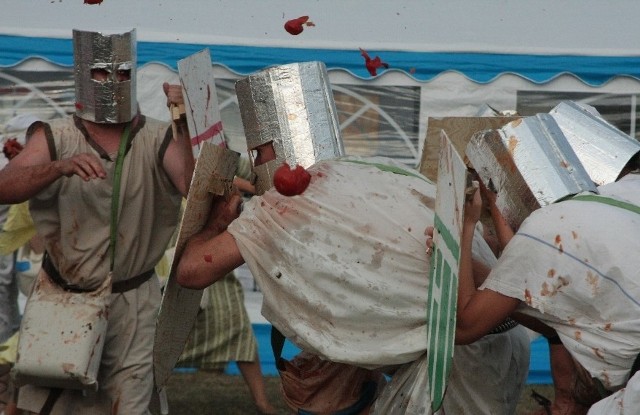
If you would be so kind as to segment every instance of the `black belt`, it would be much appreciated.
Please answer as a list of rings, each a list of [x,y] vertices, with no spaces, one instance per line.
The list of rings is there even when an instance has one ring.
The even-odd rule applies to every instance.
[[[45,251],[43,258],[42,269],[48,274],[52,281],[67,291],[74,292],[91,292],[96,290],[94,289],[86,289],[75,284],[71,284],[62,278],[50,259],[48,253]],[[126,280],[118,281],[112,283],[112,293],[123,293],[137,288],[145,282],[149,280],[154,274],[154,270],[152,269]]]

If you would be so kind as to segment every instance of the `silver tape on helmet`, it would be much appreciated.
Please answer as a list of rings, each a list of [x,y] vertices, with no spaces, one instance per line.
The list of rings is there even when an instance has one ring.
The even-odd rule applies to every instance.
[[[130,121],[136,115],[138,108],[136,96],[136,34],[135,29],[125,33],[105,35],[99,32],[84,31],[73,29],[75,90],[76,98],[76,115],[83,119],[98,123],[121,123]],[[108,72],[108,79],[101,81],[93,79],[92,70],[102,69]],[[118,74],[122,70],[129,74],[129,80],[118,80]]]
[[[570,101],[564,101],[549,112],[558,124],[593,181],[598,185],[614,182],[630,159],[640,151],[640,142],[617,128],[603,119],[594,107]]]
[[[512,121],[500,129],[484,131],[474,134],[466,148],[467,157],[485,185],[497,192],[496,205],[513,229],[518,229],[523,220],[534,210],[572,195],[585,191],[597,192],[596,188],[557,124],[549,114],[539,114],[534,116]]]
[[[300,165],[306,168],[320,160],[338,157],[344,154],[336,107],[325,66],[322,62],[306,62],[279,66],[267,69],[236,82],[235,87],[254,175],[254,183],[257,194],[261,194],[273,186],[273,173],[284,161],[291,166]],[[265,146],[272,145],[276,159],[260,164],[255,153]]]

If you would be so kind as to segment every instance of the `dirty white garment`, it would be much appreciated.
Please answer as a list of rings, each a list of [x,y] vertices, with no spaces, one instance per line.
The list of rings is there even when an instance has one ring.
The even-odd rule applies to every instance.
[[[629,381],[625,387],[608,397],[598,402],[591,407],[587,415],[636,415],[640,410],[640,372],[637,372]]]
[[[640,257],[637,253],[640,249],[640,213],[600,202],[569,200],[542,208],[531,214],[508,245],[483,287],[523,301],[521,310],[551,326],[557,331],[563,343],[574,358],[609,390],[616,390],[626,383],[631,366],[640,350]],[[600,194],[640,206],[640,174],[630,174],[617,182],[600,187]]]
[[[436,414],[510,415],[514,414],[527,378],[529,363],[529,338],[526,330],[521,325],[502,333],[487,335],[473,344],[455,347],[452,369],[442,407]],[[377,400],[372,411],[372,415],[402,414],[407,415],[428,415],[432,414],[428,383],[428,361],[426,352],[421,358],[398,369]]]
[[[426,350],[426,305],[428,281],[425,228],[433,224],[435,186],[420,174],[403,166],[404,172],[394,173],[381,166],[342,160],[320,162],[308,169],[312,176],[310,185],[302,195],[290,197],[282,196],[273,188],[262,196],[253,198],[245,205],[241,216],[227,228],[234,237],[243,256],[264,295],[262,314],[288,338],[301,349],[333,361],[352,364],[372,369],[383,366],[402,364],[417,359]],[[395,165],[390,159],[376,159],[387,165]]]
[[[515,413],[518,402],[527,379],[530,357],[530,339],[528,331],[521,325],[505,332],[487,335],[472,344],[455,346],[451,371],[442,408],[437,414],[511,415]],[[427,375],[427,353],[414,362],[403,365],[393,376],[391,382],[387,384],[381,395],[376,401],[371,415],[401,414],[408,415],[427,415],[432,414]],[[479,232],[475,232],[473,246],[474,258],[483,262],[490,267],[495,265],[496,259]]]

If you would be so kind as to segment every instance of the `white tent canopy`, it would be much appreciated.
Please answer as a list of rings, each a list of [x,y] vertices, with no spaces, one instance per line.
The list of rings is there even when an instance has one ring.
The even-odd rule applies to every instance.
[[[83,0],[21,0],[4,5],[0,21],[0,125],[21,111],[34,111],[35,100],[48,109],[49,117],[73,110],[71,30],[75,28],[110,32],[136,29],[138,40],[138,81],[141,110],[157,118],[168,118],[160,86],[165,80],[176,81],[176,61],[206,47],[210,49],[217,79],[226,135],[236,142],[236,150],[243,151],[242,134],[233,88],[233,80],[271,65],[320,59],[327,65],[336,96],[348,152],[364,155],[390,155],[410,164],[417,164],[428,116],[477,115],[488,105],[499,110],[544,111],[562,99],[587,100],[623,130],[636,135],[636,94],[640,93],[640,46],[628,40],[637,38],[640,3],[628,0],[611,3],[592,0],[540,0],[533,2],[503,0],[434,2],[429,0],[363,1],[205,0],[107,0],[95,5],[83,4]],[[295,37],[284,30],[284,22],[306,14],[315,26],[308,26]],[[376,77],[367,72],[360,48],[390,64],[388,69],[380,68]]]

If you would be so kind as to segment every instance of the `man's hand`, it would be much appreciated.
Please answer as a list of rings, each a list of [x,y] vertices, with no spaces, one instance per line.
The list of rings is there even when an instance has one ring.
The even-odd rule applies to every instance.
[[[82,153],[67,159],[61,160],[55,162],[56,167],[62,175],[69,177],[73,175],[77,175],[85,181],[99,178],[100,179],[106,178],[106,173],[98,157],[93,154],[87,153]]]
[[[232,221],[238,217],[240,213],[240,207],[243,199],[237,191],[236,192],[222,196],[214,196],[209,219],[205,227],[205,231],[209,233],[209,237],[222,233]]]
[[[482,200],[479,189],[476,189],[473,194],[468,196],[465,202],[465,212],[464,219],[465,225],[467,224],[473,226],[477,223],[480,218],[482,210]]]
[[[163,85],[163,90],[167,98],[167,107],[171,107],[173,105],[179,105],[184,104],[184,101],[182,93],[182,87],[179,85],[172,85],[166,82]]]

